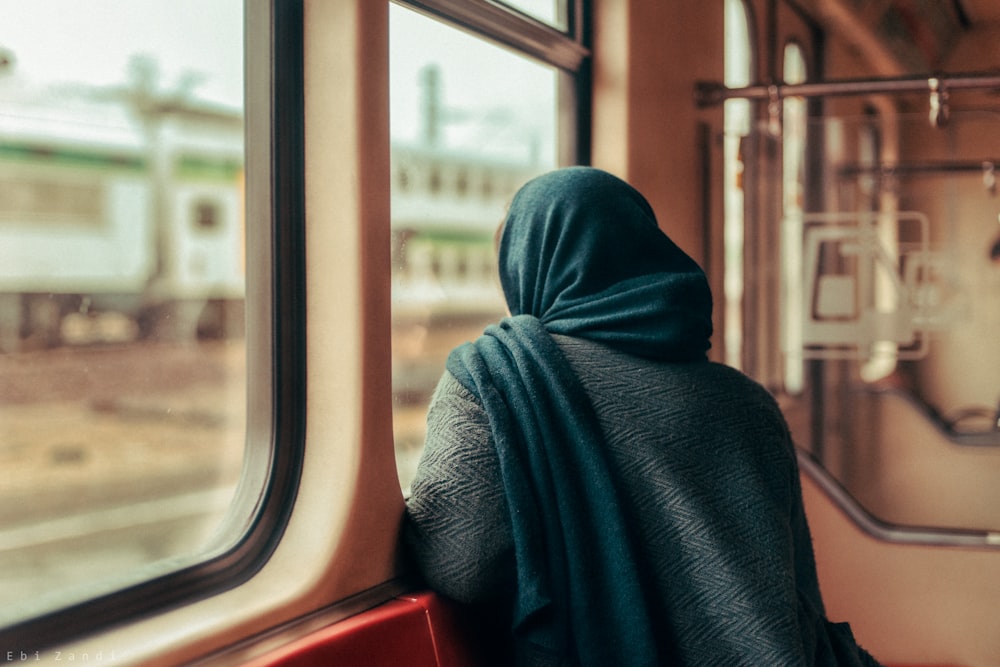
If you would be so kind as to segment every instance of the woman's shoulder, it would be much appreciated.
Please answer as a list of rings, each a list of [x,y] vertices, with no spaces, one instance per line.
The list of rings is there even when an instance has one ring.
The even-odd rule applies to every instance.
[[[562,336],[553,336],[582,384],[595,401],[620,402],[635,402],[653,406],[658,404],[707,409],[716,406],[742,407],[744,412],[766,414],[778,417],[780,410],[772,394],[762,385],[739,370],[724,364],[706,360],[680,363],[655,361],[627,354],[587,340]]]
[[[645,374],[659,372],[680,377],[710,377],[722,382],[756,387],[763,391],[767,391],[761,385],[739,370],[725,364],[707,360],[688,362],[666,362],[647,359],[626,353],[596,342],[581,338],[553,333],[552,337],[571,365],[577,367],[615,368],[641,370]]]
[[[477,397],[470,391],[448,370],[445,370],[440,377],[431,397],[431,404],[441,401],[446,400],[468,401],[478,403]]]

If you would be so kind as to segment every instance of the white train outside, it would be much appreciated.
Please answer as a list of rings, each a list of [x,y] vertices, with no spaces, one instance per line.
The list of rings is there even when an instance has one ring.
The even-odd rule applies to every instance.
[[[37,92],[7,89],[0,117],[0,347],[5,350],[64,342],[101,342],[155,335],[162,338],[186,338],[213,329],[240,327],[244,291],[243,134],[242,111],[207,105],[183,95],[158,96],[132,91],[113,93],[84,89]]]

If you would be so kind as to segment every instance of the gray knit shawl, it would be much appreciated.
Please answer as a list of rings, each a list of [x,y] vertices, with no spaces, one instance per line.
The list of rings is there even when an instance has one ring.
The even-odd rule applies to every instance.
[[[578,338],[554,337],[592,401],[606,441],[616,485],[622,490],[626,522],[639,539],[638,559],[662,664],[718,666],[723,665],[872,665],[877,663],[856,645],[846,624],[830,624],[824,616],[808,527],[804,513],[795,454],[785,421],[772,397],[762,387],[729,367],[707,362],[682,364],[647,361]],[[488,418],[476,398],[446,373],[434,396],[429,413],[426,447],[411,489],[404,535],[410,552],[431,588],[463,603],[498,607],[509,604],[516,586],[510,521]]]

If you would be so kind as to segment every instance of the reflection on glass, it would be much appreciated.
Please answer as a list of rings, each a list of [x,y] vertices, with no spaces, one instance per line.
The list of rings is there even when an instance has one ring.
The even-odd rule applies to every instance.
[[[0,624],[141,580],[151,563],[197,554],[209,541],[231,499],[241,465],[244,435],[242,5],[239,0],[153,2],[149,0],[0,0],[0,466]]]
[[[791,280],[802,284],[802,351],[820,371],[805,380],[822,379],[823,400],[799,415],[822,427],[820,437],[810,443],[815,457],[865,509],[884,522],[906,526],[1000,532],[1000,435],[997,386],[1000,353],[994,333],[1000,321],[996,298],[998,283],[983,231],[996,223],[996,198],[984,176],[983,156],[1000,154],[998,115],[993,111],[961,110],[952,113],[947,129],[931,127],[924,112],[903,113],[887,107],[877,113],[809,119],[804,135],[824,137],[823,173],[830,176],[811,184],[824,188],[824,198],[803,190],[804,200],[825,202],[823,211],[802,214],[798,243],[786,247],[804,251]],[[872,366],[881,371],[874,379],[865,376]]]
[[[442,372],[447,353],[459,343],[477,337],[485,326],[502,318],[505,308],[495,272],[494,235],[510,198],[524,181],[555,166],[556,72],[396,5],[390,5],[391,83],[393,286],[393,374],[395,438],[401,483],[407,488],[422,447],[427,402]]]

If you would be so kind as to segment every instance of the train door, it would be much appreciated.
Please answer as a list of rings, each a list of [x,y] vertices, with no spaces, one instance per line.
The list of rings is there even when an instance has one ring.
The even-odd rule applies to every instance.
[[[798,3],[728,1],[726,85],[746,90],[726,101],[725,166],[719,200],[725,200],[725,359],[762,382],[778,396],[802,455],[804,487],[829,616],[851,622],[861,643],[886,663],[995,665],[1000,631],[988,610],[998,591],[996,485],[1000,455],[996,380],[1000,367],[993,335],[998,317],[994,156],[1000,139],[994,100],[981,92],[997,85],[992,78],[963,73],[982,69],[983,54],[956,47],[970,20],[939,6],[931,19],[939,38],[930,37],[899,2],[854,11],[835,1],[801,15]]]

